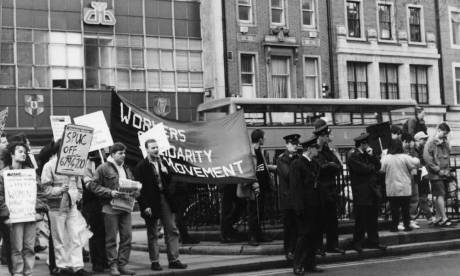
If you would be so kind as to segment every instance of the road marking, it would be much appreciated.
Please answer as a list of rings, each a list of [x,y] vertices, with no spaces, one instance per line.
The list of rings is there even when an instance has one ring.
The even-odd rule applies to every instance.
[[[320,267],[325,269],[356,266],[372,264],[395,262],[409,260],[421,259],[425,258],[434,257],[454,255],[460,254],[460,250],[450,250],[452,251],[447,251],[424,253],[420,253],[406,256],[402,257],[385,257],[377,259],[372,259],[360,261],[350,262],[335,264],[324,265],[320,265]],[[292,268],[279,268],[281,269],[276,269],[266,272],[255,272],[244,274],[240,273],[236,274],[225,274],[228,275],[256,276],[273,275],[284,273],[288,273],[292,272]]]

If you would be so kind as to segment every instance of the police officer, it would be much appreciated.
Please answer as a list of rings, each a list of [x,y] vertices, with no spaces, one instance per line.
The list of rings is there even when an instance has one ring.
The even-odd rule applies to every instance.
[[[292,161],[289,171],[289,181],[291,188],[293,203],[296,215],[296,222],[298,233],[295,250],[293,264],[294,275],[303,275],[304,271],[315,272],[323,272],[316,265],[315,253],[318,245],[317,238],[319,234],[319,226],[321,213],[320,206],[320,199],[318,183],[319,171],[319,165],[313,159],[318,153],[319,146],[317,142],[317,137],[313,137],[302,143],[303,151],[302,156]]]
[[[318,156],[314,159],[320,164],[319,187],[321,203],[322,217],[320,240],[322,242],[322,236],[325,232],[327,241],[326,246],[327,252],[344,254],[346,252],[338,247],[338,230],[337,207],[338,196],[337,187],[337,180],[342,168],[342,164],[339,158],[337,151],[333,150],[328,146],[331,141],[330,136],[331,131],[326,122],[322,119],[318,119],[314,124],[315,128],[314,133],[318,138],[319,149]]]
[[[286,149],[277,159],[276,166],[277,164],[277,171],[279,182],[279,200],[280,208],[283,212],[284,234],[284,250],[287,260],[289,261],[293,260],[296,241],[297,237],[296,220],[293,202],[290,195],[289,171],[289,167],[292,162],[300,156],[297,153],[297,149],[299,142],[300,134],[290,134],[282,138],[286,141]]]
[[[386,246],[379,244],[378,227],[378,205],[382,195],[377,183],[377,174],[381,166],[379,159],[373,155],[372,147],[369,147],[368,141],[369,133],[363,133],[354,139],[356,148],[350,151],[347,164],[350,172],[355,220],[355,227],[351,247],[361,254],[364,241],[365,232],[367,232],[367,247],[385,250]]]

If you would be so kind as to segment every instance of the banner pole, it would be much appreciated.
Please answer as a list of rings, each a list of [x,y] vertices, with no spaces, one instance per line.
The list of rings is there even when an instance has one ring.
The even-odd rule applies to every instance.
[[[104,157],[102,152],[101,149],[98,150],[101,160],[102,163],[105,163]]]

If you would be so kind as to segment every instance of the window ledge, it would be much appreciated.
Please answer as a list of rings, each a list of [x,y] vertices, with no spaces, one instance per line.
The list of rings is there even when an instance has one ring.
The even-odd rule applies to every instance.
[[[302,31],[314,31],[318,32],[318,28],[315,26],[302,26]]]
[[[257,26],[256,23],[251,22],[247,22],[239,21],[238,24],[239,26],[248,27],[255,27]]]
[[[347,40],[350,41],[366,42],[368,41],[364,38],[360,38],[350,37],[347,36]]]
[[[387,44],[398,45],[402,45],[399,43],[397,43],[399,42],[393,39],[394,40],[386,40],[378,39],[378,43],[383,44]]]
[[[460,44],[455,44],[451,43],[451,48],[454,49],[460,49]]]
[[[427,43],[425,42],[410,42],[409,40],[408,45],[411,46],[427,46]]]

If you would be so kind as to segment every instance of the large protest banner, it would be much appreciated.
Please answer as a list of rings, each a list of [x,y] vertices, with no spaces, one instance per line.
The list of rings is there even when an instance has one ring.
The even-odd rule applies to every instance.
[[[5,193],[5,202],[9,211],[9,222],[12,223],[35,221],[35,209],[37,194],[37,181],[35,171],[34,169],[21,169],[19,170],[7,170],[3,172],[3,176]]]
[[[79,175],[83,177],[86,166],[87,159],[93,137],[93,128],[77,125],[65,125],[64,132],[62,138],[62,142],[58,156],[58,160],[56,164],[56,173],[66,175]]]
[[[138,107],[116,93],[112,91],[111,121],[110,128],[114,141],[122,142],[128,147],[127,152],[128,162],[135,163],[142,158],[138,137],[158,123],[163,123],[166,134],[169,138],[170,150],[162,153],[162,157],[170,167],[175,180],[189,183],[232,184],[255,181],[255,174],[252,157],[250,151],[250,144],[244,119],[242,112],[236,112],[218,120],[195,122],[183,122],[164,119]]]

